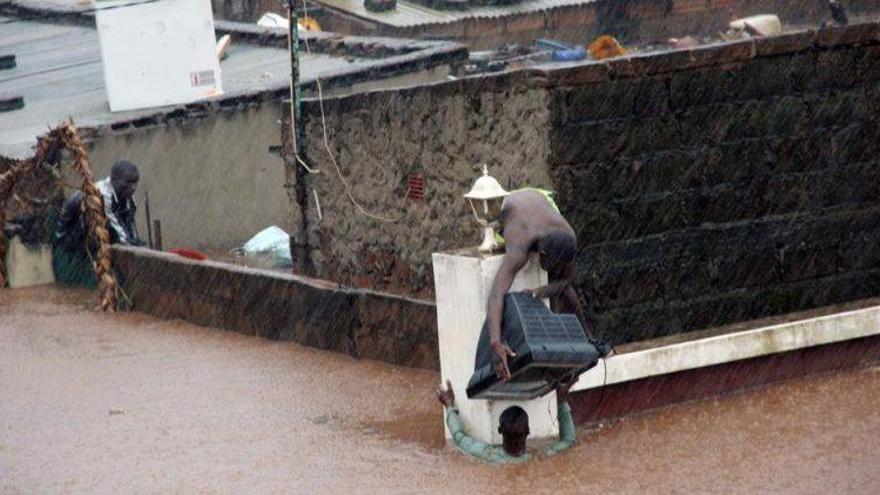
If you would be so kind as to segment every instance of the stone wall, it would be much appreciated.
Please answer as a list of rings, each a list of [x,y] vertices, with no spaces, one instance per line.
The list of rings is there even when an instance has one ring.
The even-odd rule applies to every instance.
[[[306,103],[308,155],[322,172],[308,177],[310,241],[318,275],[362,286],[381,287],[430,298],[430,252],[478,242],[462,196],[486,161],[505,187],[540,186],[558,190],[561,209],[579,234],[580,247],[576,285],[602,335],[620,343],[880,295],[880,29],[875,22],[836,29],[625,58],[550,70],[532,70],[399,91],[365,94],[324,102],[330,147],[354,198],[369,212],[405,217],[397,223],[377,221],[361,213],[348,196],[323,143],[319,104]],[[407,177],[417,174],[426,179],[424,201],[405,201]],[[320,219],[312,193],[316,190],[321,206]]]
[[[390,92],[375,92],[324,102],[329,153],[325,146],[318,102],[306,102],[308,157],[322,172],[307,177],[309,231],[312,259],[320,275],[347,284],[393,290],[428,298],[432,297],[431,252],[477,243],[479,230],[463,197],[484,163],[507,187],[519,184],[549,184],[550,178],[544,165],[548,161],[549,145],[543,123],[548,122],[548,92],[536,88],[494,87],[495,79],[466,81]],[[425,183],[424,199],[407,199],[409,180],[418,175]],[[315,193],[322,208],[319,218]]]
[[[675,53],[616,68],[634,75],[580,86],[550,89],[552,114],[550,170],[560,194],[560,206],[581,236],[583,263],[578,265],[577,285],[590,304],[602,332],[618,341],[629,341],[874,296],[880,293],[880,70],[880,48],[875,39],[867,46],[838,45],[832,38],[805,34],[759,43],[735,43],[714,50],[719,63],[679,71]]]
[[[246,268],[223,263],[193,261],[171,254],[130,247],[113,246],[113,261],[121,286],[132,305],[131,309],[152,314],[161,318],[180,319],[197,324],[225,329],[274,340],[289,341],[320,349],[407,366],[438,369],[435,307],[431,304],[395,296],[359,290],[344,289],[278,272]]]

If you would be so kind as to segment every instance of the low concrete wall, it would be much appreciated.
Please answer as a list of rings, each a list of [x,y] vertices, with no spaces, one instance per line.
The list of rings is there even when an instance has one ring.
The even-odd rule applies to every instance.
[[[191,261],[173,254],[157,252],[141,248],[113,246],[113,263],[123,289],[133,305],[131,309],[155,315],[161,318],[173,318],[275,340],[291,341],[315,348],[412,367],[439,369],[436,332],[436,308],[432,304],[389,295],[359,290],[340,289],[294,276],[272,271],[252,269],[224,263]]]
[[[572,393],[569,400],[576,423],[580,424],[611,420],[633,414],[676,404],[734,393],[804,376],[875,366],[880,362],[880,335],[868,337],[731,362],[645,378]]]

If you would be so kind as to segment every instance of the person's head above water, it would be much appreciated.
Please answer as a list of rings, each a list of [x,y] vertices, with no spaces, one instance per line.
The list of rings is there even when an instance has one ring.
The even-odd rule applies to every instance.
[[[133,196],[136,190],[139,179],[139,172],[137,166],[130,162],[125,160],[119,160],[113,166],[111,170],[111,183],[117,196],[123,199],[127,199]]]
[[[504,410],[500,416],[498,432],[502,435],[504,449],[509,455],[518,456],[525,454],[526,450],[526,440],[529,434],[529,420],[528,415],[525,410],[518,406],[513,406]]]
[[[575,236],[569,232],[561,230],[556,230],[544,235],[538,239],[537,246],[541,268],[550,273],[554,273],[559,271],[573,262],[576,253],[577,245]]]

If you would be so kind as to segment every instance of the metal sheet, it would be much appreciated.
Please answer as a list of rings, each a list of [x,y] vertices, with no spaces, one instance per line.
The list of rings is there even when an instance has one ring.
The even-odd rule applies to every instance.
[[[481,6],[462,11],[448,11],[429,8],[421,4],[398,0],[397,9],[386,12],[371,12],[365,8],[363,0],[318,0],[317,3],[343,11],[365,19],[397,27],[412,27],[421,25],[450,23],[470,18],[495,18],[542,11],[565,6],[592,4],[596,0],[527,0],[515,4],[503,6]]]

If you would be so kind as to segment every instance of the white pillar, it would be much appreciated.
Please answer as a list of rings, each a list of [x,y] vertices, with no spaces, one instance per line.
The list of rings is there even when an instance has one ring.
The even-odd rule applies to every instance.
[[[557,437],[558,433],[556,394],[552,392],[538,399],[527,401],[509,401],[471,400],[467,398],[466,388],[474,369],[475,354],[479,337],[485,318],[489,293],[503,256],[481,254],[473,248],[447,253],[433,253],[433,259],[438,325],[439,349],[442,381],[451,380],[460,414],[468,434],[482,441],[494,444],[502,443],[498,429],[498,420],[500,415],[508,406],[517,405],[525,409],[529,416],[531,438]],[[537,257],[533,256],[528,263],[517,275],[511,288],[512,292],[541,286],[547,284],[547,274],[538,266]]]

